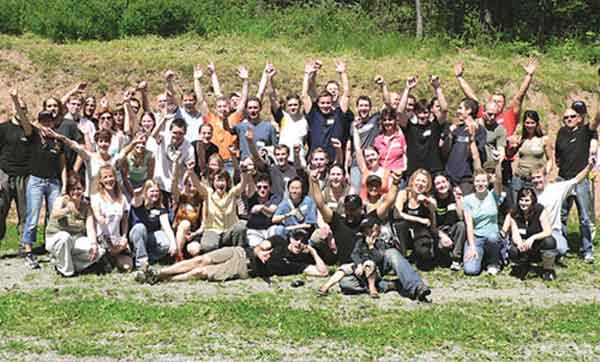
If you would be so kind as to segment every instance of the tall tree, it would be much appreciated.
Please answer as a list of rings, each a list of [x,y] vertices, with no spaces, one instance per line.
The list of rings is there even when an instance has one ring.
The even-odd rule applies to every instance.
[[[423,21],[422,12],[421,1],[419,0],[415,0],[416,16],[416,35],[419,40],[423,37]]]

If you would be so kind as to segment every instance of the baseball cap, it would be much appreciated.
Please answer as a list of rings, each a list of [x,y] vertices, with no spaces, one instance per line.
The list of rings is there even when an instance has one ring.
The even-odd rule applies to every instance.
[[[579,100],[575,100],[571,105],[571,109],[572,109],[580,115],[588,114],[587,113],[587,107],[584,101]]]
[[[368,186],[375,183],[382,185],[382,181],[380,177],[374,174],[372,174],[368,176],[366,180],[366,185]]]
[[[344,199],[344,207],[350,209],[357,209],[361,208],[363,204],[361,199],[359,195],[353,194],[351,195],[347,195]]]

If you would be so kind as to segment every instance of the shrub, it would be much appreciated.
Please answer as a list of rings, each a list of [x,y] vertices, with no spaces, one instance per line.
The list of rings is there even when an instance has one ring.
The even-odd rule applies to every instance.
[[[186,32],[192,27],[196,30],[201,29],[193,26],[192,8],[195,3],[183,0],[136,0],[129,2],[129,5],[124,12],[121,20],[119,29],[122,36],[137,35],[145,35],[149,34],[165,36],[170,36]]]
[[[21,34],[23,31],[23,18],[24,9],[23,2],[18,0],[2,0],[0,3],[0,33],[9,34]]]

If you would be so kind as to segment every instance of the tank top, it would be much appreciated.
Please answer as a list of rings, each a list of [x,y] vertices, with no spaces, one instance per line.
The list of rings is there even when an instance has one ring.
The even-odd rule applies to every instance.
[[[533,137],[533,138],[524,140],[519,149],[519,159],[516,172],[517,176],[522,177],[530,177],[533,171],[545,166],[547,160],[546,160],[544,148],[544,142],[543,137]]]
[[[459,219],[457,212],[457,207],[455,198],[453,193],[451,191],[447,198],[443,199],[439,198],[436,198],[437,203],[436,214],[436,224],[439,226],[451,226],[457,223]]]
[[[411,208],[409,204],[409,200],[406,200],[405,204],[404,202],[403,212],[407,214],[415,217],[424,218],[429,218],[430,216],[429,208],[424,204],[420,204],[415,208]]]
[[[539,204],[534,205],[528,220],[523,219],[525,218],[519,217],[515,218],[516,223],[518,227],[519,233],[522,239],[524,240],[535,234],[542,232],[543,228],[540,221],[540,216],[544,209],[543,205]]]
[[[148,179],[148,172],[149,162],[151,157],[151,153],[146,149],[144,152],[142,164],[138,166],[134,158],[134,154],[132,153],[127,156],[128,172],[128,177],[132,183],[136,184],[140,184]]]
[[[88,202],[82,199],[80,204],[80,208],[75,212],[70,211],[60,219],[50,218],[46,231],[46,237],[48,238],[61,231],[65,231],[74,236],[81,236],[86,235],[86,222],[87,216],[90,211],[90,207]],[[69,199],[64,198],[61,207],[65,207]]]
[[[176,230],[178,226],[181,221],[186,220],[190,222],[191,226],[191,230],[195,230],[200,226],[201,218],[202,200],[194,200],[194,198],[189,198],[181,196],[180,201],[175,214],[175,218],[173,224],[173,229]]]

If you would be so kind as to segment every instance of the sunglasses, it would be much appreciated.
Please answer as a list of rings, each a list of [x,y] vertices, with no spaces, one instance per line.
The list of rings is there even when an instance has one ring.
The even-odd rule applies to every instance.
[[[269,188],[269,186],[263,185],[259,185],[255,187],[260,190],[263,189],[265,190]]]
[[[572,119],[574,119],[578,116],[576,115],[566,115],[562,118],[565,120]]]
[[[101,118],[100,116],[100,120],[112,120],[112,116],[102,116]]]

